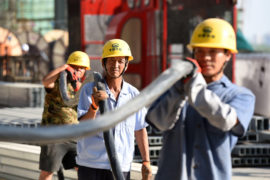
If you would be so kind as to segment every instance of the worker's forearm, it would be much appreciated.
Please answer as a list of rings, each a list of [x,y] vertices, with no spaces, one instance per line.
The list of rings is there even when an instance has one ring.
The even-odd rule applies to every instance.
[[[66,64],[64,65],[63,65],[53,70],[49,73],[43,78],[42,82],[44,86],[44,87],[48,88],[52,88],[53,85],[55,81],[58,77],[60,72],[64,71],[67,67],[68,65]]]
[[[143,129],[136,131],[135,132],[136,141],[138,145],[141,156],[143,161],[150,161],[149,152],[149,148],[148,137],[147,133],[146,128],[143,128]]]
[[[88,112],[79,118],[80,121],[85,120],[94,119],[96,116],[96,111],[94,110],[90,107],[88,110]]]

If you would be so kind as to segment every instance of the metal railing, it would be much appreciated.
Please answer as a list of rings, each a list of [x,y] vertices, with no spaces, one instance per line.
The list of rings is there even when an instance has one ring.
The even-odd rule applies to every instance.
[[[179,80],[192,72],[193,66],[190,62],[184,61],[174,60],[169,68],[165,71],[156,79],[152,83],[142,90],[140,94],[120,108],[109,112],[96,118],[95,120],[89,120],[81,122],[75,125],[52,126],[46,127],[28,128],[8,127],[4,126],[0,126],[0,141],[4,141],[21,143],[32,144],[42,144],[62,142],[71,140],[75,140],[87,136],[91,136],[96,134],[100,132],[108,130],[113,127],[118,123],[124,120],[129,116],[137,111],[142,108],[150,105],[161,95],[169,89],[170,89],[173,84]]]

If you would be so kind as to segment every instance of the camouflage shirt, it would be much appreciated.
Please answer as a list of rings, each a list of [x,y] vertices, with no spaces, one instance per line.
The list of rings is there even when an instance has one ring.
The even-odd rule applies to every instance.
[[[55,85],[53,89],[46,88],[46,93],[44,105],[44,109],[42,117],[42,121],[41,124],[44,125],[55,125],[72,124],[76,124],[78,123],[77,116],[77,106],[73,107],[68,107],[68,106],[64,104],[63,100],[62,100],[59,88],[59,78],[55,81]],[[67,83],[68,94],[70,98],[74,98],[75,94],[72,86],[70,82]]]

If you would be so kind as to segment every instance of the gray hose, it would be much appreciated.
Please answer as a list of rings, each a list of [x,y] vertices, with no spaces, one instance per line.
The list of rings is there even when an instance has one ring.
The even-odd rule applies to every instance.
[[[193,69],[193,65],[190,62],[177,60],[172,62],[172,66],[164,72],[156,79],[149,85],[141,91],[141,93],[123,106],[113,111],[107,112],[103,115],[98,117],[94,120],[89,120],[81,122],[78,124],[74,125],[52,126],[48,127],[28,128],[8,127],[0,126],[0,141],[15,142],[19,143],[36,144],[43,144],[52,143],[63,142],[71,140],[76,140],[80,138],[88,136],[92,136],[100,132],[106,131],[113,127],[118,123],[124,120],[129,116],[133,114],[142,108],[148,106],[152,103],[161,95],[166,91],[175,83],[182,78],[191,73]]]
[[[79,100],[79,96],[80,94],[81,88],[75,93],[75,97],[74,98],[70,98],[68,95],[67,90],[67,73],[66,71],[62,71],[60,74],[60,79],[59,83],[60,93],[63,100],[66,105],[70,107],[73,107],[77,105]],[[86,71],[85,74],[85,79],[82,84],[81,86],[82,86],[87,83],[90,82],[94,81],[95,76],[94,78],[95,72],[90,71]]]
[[[121,170],[121,166],[120,165],[115,147],[115,143],[114,139],[113,130],[111,129],[108,130],[103,132],[104,140],[105,145],[109,160],[112,170],[113,175],[115,180],[123,180],[125,179]],[[106,112],[110,112],[109,111],[108,101],[106,100],[102,101],[100,101],[99,104],[100,113],[103,114]],[[97,82],[97,89],[100,90],[106,90],[105,85],[103,82],[99,81],[100,82],[94,81]],[[96,76],[98,77],[98,73]],[[101,79],[101,76],[100,77]]]

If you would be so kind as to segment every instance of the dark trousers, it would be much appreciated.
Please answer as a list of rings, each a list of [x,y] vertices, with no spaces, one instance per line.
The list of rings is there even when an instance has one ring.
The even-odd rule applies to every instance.
[[[83,166],[79,166],[78,169],[78,180],[114,180],[112,172],[109,170],[103,169],[99,169],[91,168]],[[123,174],[125,178],[125,180],[130,180],[130,172],[123,172]]]

